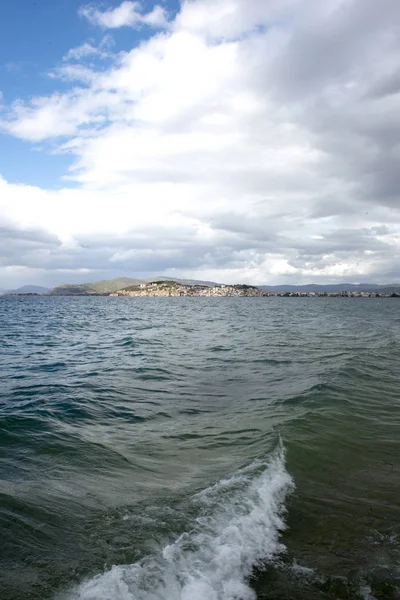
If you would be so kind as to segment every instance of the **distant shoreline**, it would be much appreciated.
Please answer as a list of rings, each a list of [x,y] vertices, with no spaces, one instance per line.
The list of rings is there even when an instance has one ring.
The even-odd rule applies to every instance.
[[[236,284],[227,284],[203,280],[170,278],[161,275],[155,278],[145,280],[126,277],[118,277],[114,279],[82,283],[61,284],[51,288],[28,284],[16,289],[1,289],[0,295],[7,296],[43,296],[47,295],[74,296],[107,296],[111,295],[148,296],[235,296],[322,297],[326,296],[335,297],[395,297],[400,296],[400,283],[377,284],[368,282],[360,283],[349,283],[351,282],[316,284],[286,284],[274,285],[264,284],[252,285],[240,283]]]
[[[385,293],[373,292],[356,292],[324,293],[320,292],[314,293],[300,292],[296,293],[292,292],[265,292],[261,289],[262,293],[258,294],[215,294],[211,293],[205,294],[154,294],[150,293],[136,294],[102,293],[69,293],[45,294],[31,293],[1,294],[0,298],[23,297],[48,298],[63,297],[75,297],[79,298],[84,297],[154,297],[176,297],[192,298],[199,297],[218,297],[222,298],[243,297],[260,297],[269,298],[273,297],[288,298],[359,298],[363,299],[368,298],[400,298],[400,293],[392,292]]]

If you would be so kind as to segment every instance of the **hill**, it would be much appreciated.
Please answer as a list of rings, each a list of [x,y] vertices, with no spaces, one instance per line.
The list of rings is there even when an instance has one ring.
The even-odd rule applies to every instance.
[[[142,282],[141,280],[122,277],[111,280],[103,280],[96,282],[80,284],[62,284],[49,291],[49,295],[83,295],[104,294],[111,293],[128,286],[136,285]]]
[[[184,285],[171,280],[159,280],[145,284],[130,286],[111,294],[114,297],[122,296],[129,297],[146,296],[155,297],[159,296],[168,297],[179,297],[183,296],[190,297],[196,296],[209,297],[213,297],[264,296],[265,292],[256,287],[243,284],[235,285],[217,285],[212,287],[204,285]]]
[[[150,283],[156,281],[166,281],[184,285],[199,285],[214,286],[215,282],[172,278],[164,276],[157,276],[146,280],[142,280],[131,278],[122,277],[111,280],[104,280],[96,282],[80,284],[62,284],[47,292],[51,295],[83,295],[104,294],[111,293],[134,286],[138,286],[142,283]]]
[[[0,292],[0,293],[7,294],[46,294],[50,289],[42,286],[30,285],[26,285],[12,290],[7,290]]]
[[[216,282],[199,280],[191,279],[186,279],[176,278],[165,276],[158,276],[144,280],[147,283],[163,281],[174,282],[178,284],[185,285],[199,285],[211,287],[218,285]]]

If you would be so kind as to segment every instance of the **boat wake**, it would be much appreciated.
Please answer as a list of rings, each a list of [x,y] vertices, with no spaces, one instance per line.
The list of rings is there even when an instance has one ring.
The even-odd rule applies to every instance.
[[[84,582],[60,597],[64,600],[255,600],[255,594],[248,582],[254,567],[260,567],[286,549],[280,541],[280,532],[284,529],[285,499],[294,486],[291,476],[286,472],[284,449],[280,446],[267,461],[256,461],[233,476],[199,493],[192,498],[200,516],[196,519],[191,530],[183,534],[173,543],[135,564],[115,566],[109,571]]]

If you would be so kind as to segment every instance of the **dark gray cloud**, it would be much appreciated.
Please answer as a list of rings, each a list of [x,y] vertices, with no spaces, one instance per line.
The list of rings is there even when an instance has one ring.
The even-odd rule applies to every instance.
[[[287,112],[296,111],[296,117],[312,134],[314,143],[326,156],[319,172],[348,185],[347,198],[337,197],[338,210],[346,209],[339,204],[352,203],[358,199],[362,202],[388,206],[398,210],[400,206],[400,179],[398,166],[400,155],[400,113],[398,109],[400,86],[400,4],[394,0],[385,0],[379,3],[372,0],[350,0],[340,3],[335,11],[332,5],[324,3],[314,16],[298,28],[284,50],[268,68],[268,77],[272,80],[274,93],[285,105]]]
[[[10,225],[6,226],[0,226],[0,266],[24,266],[33,265],[42,261],[44,255],[55,251],[59,248],[60,243],[57,237],[45,231],[30,229],[23,229]]]

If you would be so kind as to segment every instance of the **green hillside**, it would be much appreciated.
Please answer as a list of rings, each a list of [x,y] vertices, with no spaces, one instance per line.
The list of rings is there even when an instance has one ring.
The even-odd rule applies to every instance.
[[[158,287],[166,288],[175,287],[179,287],[180,284],[176,281],[172,280],[163,279],[159,280],[148,280],[149,285],[150,283],[157,284]],[[133,285],[127,286],[117,291],[139,291],[141,290],[140,283],[138,283]]]
[[[49,291],[49,295],[82,295],[105,294],[115,292],[120,290],[138,286],[142,283],[151,282],[166,283],[170,285],[175,285],[179,284],[188,285],[200,285],[215,286],[213,282],[188,279],[171,278],[163,276],[157,276],[157,277],[145,280],[141,280],[133,278],[122,277],[110,280],[104,280],[95,282],[80,284],[62,284]]]
[[[213,287],[218,284],[215,282],[192,279],[176,278],[168,276],[157,276],[152,278],[146,279],[146,283],[157,282],[168,281],[173,282],[184,285],[199,285]]]
[[[83,294],[87,295],[98,294],[111,293],[126,287],[142,283],[142,281],[137,279],[121,277],[111,280],[103,280],[96,282],[80,284],[63,284],[54,288],[54,289],[49,292],[50,295],[78,295]]]

